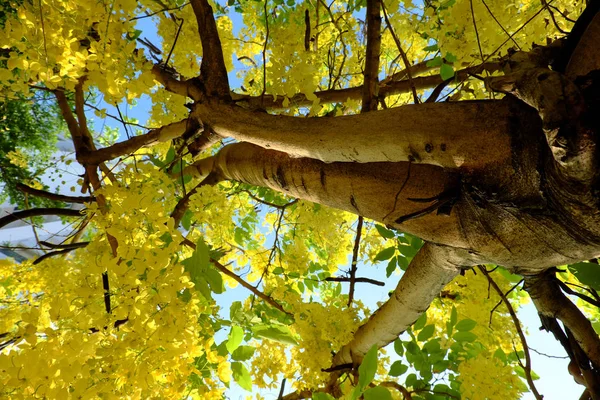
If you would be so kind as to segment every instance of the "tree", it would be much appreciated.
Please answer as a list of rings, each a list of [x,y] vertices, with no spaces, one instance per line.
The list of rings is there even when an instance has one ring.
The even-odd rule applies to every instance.
[[[54,95],[74,143],[76,160],[83,167],[81,190],[93,192],[78,229],[67,242],[43,245],[58,249],[23,264],[2,261],[0,370],[4,394],[13,398],[182,397],[220,398],[232,377],[242,388],[277,387],[279,379],[295,380],[293,392],[279,398],[515,398],[530,389],[538,399],[526,339],[513,309],[525,295],[514,288],[521,282],[538,310],[543,328],[553,333],[570,357],[569,372],[585,389],[581,398],[600,399],[600,340],[598,336],[598,207],[596,142],[600,53],[595,45],[600,27],[599,3],[541,2],[425,1],[422,7],[408,2],[230,1],[226,5],[200,0],[181,2],[49,2],[24,2],[3,26],[9,55],[0,76],[3,91],[9,99],[43,90]],[[374,280],[357,277],[357,266],[370,253],[374,261],[388,260],[387,274],[405,271],[388,301],[372,313],[353,297],[356,285]],[[106,147],[96,147],[89,121],[88,91],[97,89],[117,110],[127,139]],[[133,136],[118,104],[132,104],[143,95],[153,100],[149,132]],[[253,294],[244,302],[233,302],[228,316],[215,310],[215,296],[239,284]],[[136,21],[154,18],[163,49],[141,34]],[[392,343],[401,361],[377,360],[377,349]],[[228,73],[238,66],[241,88],[232,92]],[[243,14],[244,26],[236,32],[228,15]],[[343,277],[337,271],[351,257],[350,268]],[[0,218],[0,227],[21,215]],[[259,226],[262,220],[273,226],[270,232]],[[341,281],[349,282],[349,291],[342,293]],[[498,264],[506,270],[492,273],[490,268]],[[577,307],[566,294],[582,300]],[[90,241],[79,239],[85,229]]]

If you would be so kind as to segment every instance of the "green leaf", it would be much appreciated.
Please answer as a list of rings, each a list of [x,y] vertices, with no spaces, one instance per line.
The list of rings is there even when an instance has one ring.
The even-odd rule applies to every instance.
[[[379,252],[376,256],[374,260],[375,261],[381,261],[386,260],[391,258],[395,253],[396,248],[394,247],[389,247]]]
[[[439,48],[437,44],[432,44],[434,45],[430,45],[423,48],[423,51],[430,52],[436,51],[440,49]]]
[[[507,363],[507,358],[505,353],[504,352],[501,348],[498,348],[494,353],[494,357],[499,359],[500,360],[505,364]]]
[[[457,332],[451,337],[458,342],[474,342],[477,337],[477,335],[471,332],[467,331],[463,331],[461,332]]]
[[[405,381],[405,386],[410,388],[414,387],[417,382],[417,378],[416,374],[412,373],[408,375]]]
[[[251,328],[254,336],[263,338],[286,344],[298,345],[298,344],[288,327],[283,325],[272,325],[258,324],[260,325],[255,325]]]
[[[450,320],[451,325],[454,326],[456,325],[458,318],[458,316],[456,308],[453,306],[452,308]]]
[[[395,233],[392,231],[382,226],[383,225],[376,224],[375,227],[376,229],[382,237],[387,239],[391,239],[395,237]]]
[[[435,327],[433,324],[429,324],[424,327],[419,333],[417,337],[417,340],[421,342],[427,341],[430,337],[432,337],[434,333]]]
[[[449,63],[453,63],[457,61],[457,57],[453,54],[449,52],[447,54],[446,52],[445,60]]]
[[[187,231],[189,231],[191,227],[191,222],[193,215],[193,213],[188,208],[184,214],[181,220],[181,224],[183,228]]]
[[[396,257],[398,266],[404,271],[406,271],[407,268],[409,263],[407,258],[403,256],[398,256],[400,257]]]
[[[226,347],[229,353],[231,354],[239,347],[243,340],[244,335],[244,331],[241,327],[237,326],[232,326],[226,343]]]
[[[245,361],[250,359],[254,355],[255,349],[255,347],[242,345],[243,346],[240,346],[231,353],[232,359],[238,361]]]
[[[370,349],[366,354],[361,364],[358,369],[359,375],[358,385],[361,389],[361,391],[369,385],[372,381],[374,379],[377,368],[377,357],[378,349],[377,345],[373,345]]]
[[[443,63],[440,68],[440,75],[443,80],[446,80],[452,78],[455,74],[454,69],[451,65],[444,63]]]
[[[230,308],[229,319],[233,321],[242,319],[243,317],[242,305],[241,301],[235,301],[231,304]]]
[[[217,271],[211,266],[205,271],[205,277],[210,286],[211,290],[216,294],[220,294],[224,292],[224,285],[223,280],[221,274]]]
[[[450,366],[450,362],[447,360],[442,360],[435,363],[432,368],[433,368],[433,372],[438,373],[440,373],[446,370]]]
[[[386,277],[390,277],[392,273],[396,270],[397,262],[397,257],[393,257],[388,263],[387,267],[386,268]]]
[[[441,66],[443,62],[441,57],[438,56],[426,62],[426,66],[431,67],[437,67]]]
[[[397,355],[402,356],[404,353],[404,348],[401,340],[399,338],[394,341],[394,349]]]
[[[239,386],[248,391],[252,391],[252,379],[249,372],[245,366],[240,362],[234,362],[230,364],[233,373],[233,377],[235,381]]]
[[[395,361],[391,366],[390,368],[389,375],[395,377],[397,377],[403,374],[408,371],[408,366],[401,363],[403,362],[399,361]]]
[[[473,329],[477,324],[477,322],[471,319],[463,319],[456,324],[456,329],[459,331],[469,331]]]
[[[416,330],[421,330],[426,325],[427,321],[427,314],[425,313],[423,313],[415,322],[413,325],[413,329]]]
[[[399,252],[403,255],[408,258],[412,258],[415,256],[419,249],[411,246],[399,245],[398,248]]]
[[[592,263],[582,262],[574,264],[568,266],[569,269],[577,278],[583,284],[587,285],[596,290],[600,290],[600,265]]]
[[[221,275],[210,265],[209,258],[209,249],[201,237],[196,244],[196,248],[191,257],[182,261],[185,271],[189,273],[191,281],[195,284],[195,288],[207,299],[211,299],[211,289],[216,293],[223,293],[223,284]]]
[[[363,396],[365,400],[392,400],[392,398],[391,394],[387,388],[381,386],[377,386],[375,387],[369,388],[369,389],[365,391]]]

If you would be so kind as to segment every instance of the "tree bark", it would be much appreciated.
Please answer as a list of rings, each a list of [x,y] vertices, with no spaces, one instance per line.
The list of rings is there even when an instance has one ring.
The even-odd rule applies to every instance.
[[[352,341],[341,348],[334,358],[333,366],[348,364],[358,366],[369,349],[375,344],[379,349],[392,342],[418,319],[421,314],[426,311],[433,299],[440,293],[444,286],[459,274],[462,266],[473,264],[468,253],[462,250],[426,243],[413,259],[388,301],[375,312],[355,333]]]
[[[512,154],[511,137],[521,117],[508,101],[469,101],[465,102],[410,105],[366,114],[337,117],[305,118],[269,115],[263,112],[253,112],[237,107],[214,102],[196,104],[192,116],[213,129],[218,135],[284,152],[293,157],[305,157],[327,162],[391,162],[408,161],[435,165],[451,169],[476,170],[489,165],[509,162]]]

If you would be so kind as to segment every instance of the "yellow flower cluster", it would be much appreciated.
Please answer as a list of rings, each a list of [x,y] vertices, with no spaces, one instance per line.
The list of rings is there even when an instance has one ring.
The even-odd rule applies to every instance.
[[[460,376],[461,386],[461,393],[465,400],[496,400],[515,399],[519,398],[522,391],[523,384],[518,376],[514,373],[510,367],[503,365],[501,361],[481,352],[478,356],[467,360],[459,364],[458,371]]]
[[[7,332],[15,342],[0,353],[0,397],[7,396],[13,399],[38,397],[57,398],[92,398],[113,396],[132,399],[181,397],[185,393],[202,394],[203,398],[218,398],[223,391],[218,381],[204,379],[202,385],[190,388],[188,380],[191,374],[202,375],[194,362],[211,347],[214,331],[211,324],[199,324],[202,315],[212,316],[212,307],[204,298],[198,295],[178,259],[178,232],[174,230],[165,211],[173,207],[169,178],[147,164],[139,163],[136,167],[127,168],[118,175],[122,184],[106,186],[100,193],[107,197],[108,213],[96,213],[93,221],[99,232],[87,247],[67,255],[68,259],[50,258],[35,266],[4,261],[0,265],[0,296],[4,306],[0,308],[0,332]],[[215,360],[215,375],[227,381],[229,364],[221,357]],[[110,232],[119,242],[118,257],[114,258],[104,232]],[[105,291],[104,275],[108,278],[109,292]],[[107,294],[110,299],[110,313],[107,313]]]

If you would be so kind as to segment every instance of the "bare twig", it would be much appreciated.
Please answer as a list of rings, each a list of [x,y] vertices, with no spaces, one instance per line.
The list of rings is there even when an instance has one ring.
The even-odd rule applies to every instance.
[[[542,400],[543,396],[539,394],[533,380],[531,373],[531,357],[529,351],[528,345],[519,320],[513,308],[508,299],[502,290],[492,278],[486,269],[485,266],[479,265],[478,268],[486,277],[489,283],[494,289],[500,297],[506,306],[512,319],[522,344],[525,357],[525,365],[521,364],[520,357],[519,361],[524,371],[529,387],[536,399]]]
[[[48,258],[61,255],[66,254],[76,249],[74,248],[68,248],[60,250],[59,250],[46,253],[34,260],[32,264],[36,265],[40,263],[44,260]]]
[[[292,314],[288,312],[278,303],[269,296],[265,294],[247,282],[238,275],[233,272],[223,265],[216,260],[211,258],[211,262],[219,271],[235,280],[237,282],[242,286],[251,291],[254,295],[258,297],[264,301],[268,304],[285,314],[292,316]],[[191,248],[195,250],[196,245],[188,239],[184,238],[182,243]]]
[[[11,223],[19,220],[37,216],[41,216],[56,215],[74,217],[82,217],[81,211],[72,209],[60,208],[34,208],[26,210],[17,211],[0,218],[0,228],[1,228]]]
[[[279,205],[271,202],[269,202],[258,197],[252,193],[248,190],[241,190],[241,192],[246,193],[250,197],[256,201],[267,206],[279,209],[284,209],[291,206],[295,204],[300,200],[296,199],[295,199],[283,205]]]
[[[57,194],[34,188],[27,185],[21,183],[17,183],[15,187],[23,192],[39,197],[46,198],[52,200],[73,203],[81,203],[92,202],[96,199],[92,196],[70,196]]]
[[[508,36],[510,40],[512,40],[515,45],[520,50],[522,49],[521,48],[517,42],[515,40],[508,32],[495,16],[485,1],[486,0],[481,0],[483,4],[491,16],[504,33]]]
[[[350,272],[350,279],[349,277],[350,285],[349,291],[348,306],[351,306],[354,296],[354,288],[356,280],[357,265],[358,259],[358,254],[360,243],[361,237],[364,218],[359,215],[357,224],[356,233],[353,250],[351,267]]]
[[[384,4],[382,2],[382,8],[386,23],[403,61],[404,62],[406,74],[408,78],[413,96],[414,101],[415,105],[420,103],[416,90],[413,79],[411,71],[411,65],[408,59],[406,54],[403,49],[399,39],[396,35],[392,25],[390,21]]]
[[[374,279],[362,277],[357,277],[352,280],[356,283],[367,283],[382,287],[385,286],[385,283]],[[352,278],[344,277],[328,277],[324,279],[325,281],[336,282],[350,282]]]

